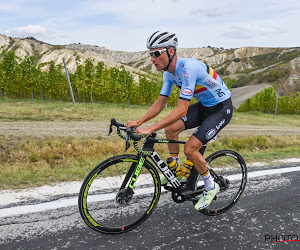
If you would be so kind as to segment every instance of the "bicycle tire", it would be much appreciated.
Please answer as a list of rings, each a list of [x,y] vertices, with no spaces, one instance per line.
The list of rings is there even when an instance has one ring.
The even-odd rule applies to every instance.
[[[126,154],[109,158],[96,166],[86,177],[80,189],[78,201],[79,210],[82,218],[87,225],[98,232],[110,234],[117,234],[126,232],[133,229],[138,226],[150,216],[157,204],[161,193],[161,186],[158,172],[154,166],[146,159],[141,167],[141,171],[134,185],[132,196],[129,196],[128,200],[118,199],[123,195],[125,191],[120,189],[122,183],[124,183],[125,176],[131,179],[132,173],[128,175],[129,169],[136,169],[139,159],[137,155]]]
[[[234,206],[241,197],[245,189],[247,180],[247,169],[246,164],[244,160],[241,155],[234,151],[230,150],[221,150],[209,155],[206,159],[207,165],[214,180],[220,184],[220,190],[214,199],[208,207],[198,211],[206,215],[215,216],[221,214],[227,211]],[[194,190],[197,188],[200,189],[204,187],[200,174],[197,173],[194,178],[192,185]],[[229,182],[224,185],[224,182],[220,182],[216,176],[221,176]],[[194,205],[198,201],[193,201]]]

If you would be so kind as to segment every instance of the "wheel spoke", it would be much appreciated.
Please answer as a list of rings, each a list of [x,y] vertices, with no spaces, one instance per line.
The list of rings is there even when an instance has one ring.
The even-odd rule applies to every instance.
[[[156,170],[147,160],[143,166],[141,172],[135,183],[133,190],[128,187],[128,183],[124,183],[125,177],[127,182],[131,179],[125,176],[132,167],[133,162],[137,162],[137,156],[131,156],[125,155],[111,158],[114,160],[107,161],[97,166],[88,176],[84,182],[79,195],[79,206],[82,217],[89,226],[98,231],[108,233],[121,233],[132,229],[137,226],[142,222],[150,215],[158,200],[160,192],[160,184],[156,180],[159,178]],[[84,209],[84,194],[87,193],[86,204],[88,213]]]

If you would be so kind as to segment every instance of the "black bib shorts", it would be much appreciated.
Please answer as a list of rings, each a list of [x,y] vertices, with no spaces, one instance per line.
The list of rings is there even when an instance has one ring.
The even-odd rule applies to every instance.
[[[198,139],[204,144],[213,139],[220,131],[222,129],[229,123],[232,117],[233,109],[231,98],[230,98],[214,106],[210,107],[205,107],[202,103],[198,102],[189,106],[187,113],[187,115],[181,118],[185,126],[185,130],[194,128],[199,127],[194,131],[193,135]]]

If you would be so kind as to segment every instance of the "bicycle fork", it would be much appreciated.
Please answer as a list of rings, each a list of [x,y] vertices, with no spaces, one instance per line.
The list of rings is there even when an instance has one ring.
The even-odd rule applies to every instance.
[[[141,154],[138,161],[133,161],[130,168],[125,177],[120,188],[118,193],[116,197],[116,201],[121,204],[127,204],[132,198],[134,193],[133,189],[137,179],[142,169],[142,167],[145,161],[145,157]]]

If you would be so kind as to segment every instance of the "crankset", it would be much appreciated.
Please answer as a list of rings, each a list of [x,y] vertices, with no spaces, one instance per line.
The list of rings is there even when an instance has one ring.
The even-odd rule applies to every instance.
[[[187,200],[193,200],[193,199],[197,194],[197,193],[193,191],[189,188],[184,185],[183,185],[178,188],[172,190],[172,197],[173,201],[177,203],[181,203]]]
[[[218,178],[214,180],[219,184],[220,188],[221,191],[225,191],[229,186],[230,182],[228,179],[221,176],[218,176]]]
[[[181,203],[185,201],[186,199],[183,195],[175,191],[172,192],[172,197],[173,201],[177,203]]]

